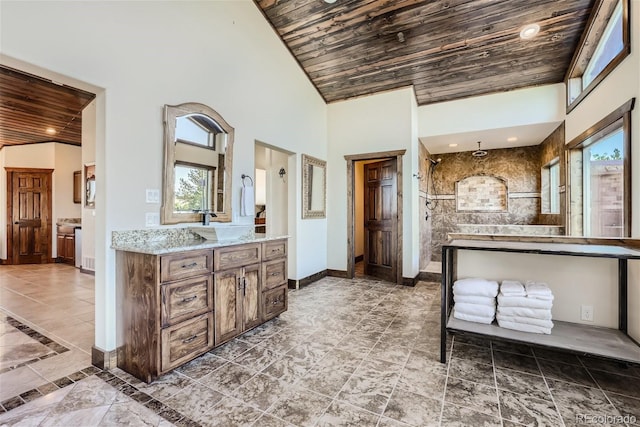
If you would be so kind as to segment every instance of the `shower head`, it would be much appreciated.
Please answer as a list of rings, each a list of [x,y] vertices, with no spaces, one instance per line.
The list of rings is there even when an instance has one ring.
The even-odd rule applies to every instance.
[[[429,158],[426,159],[432,164],[430,165],[435,166],[440,163],[442,159],[440,158],[435,159]]]

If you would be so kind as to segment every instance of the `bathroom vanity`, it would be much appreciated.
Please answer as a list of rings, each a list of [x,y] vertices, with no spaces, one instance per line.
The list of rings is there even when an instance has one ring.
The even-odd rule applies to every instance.
[[[217,242],[206,240],[165,240],[161,243],[115,242],[118,302],[121,306],[119,324],[121,342],[118,348],[118,367],[148,383],[159,376],[176,368],[198,356],[275,317],[287,310],[287,237],[280,236],[272,238],[243,238],[235,241]]]

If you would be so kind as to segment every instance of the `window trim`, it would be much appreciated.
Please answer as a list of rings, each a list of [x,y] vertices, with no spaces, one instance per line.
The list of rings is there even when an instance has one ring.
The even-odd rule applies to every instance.
[[[631,227],[632,209],[631,197],[632,193],[631,188],[631,135],[632,131],[631,126],[631,112],[634,108],[635,98],[631,99],[608,115],[597,123],[569,142],[566,146],[566,153],[565,157],[568,163],[567,174],[566,176],[570,183],[569,188],[571,192],[575,191],[576,185],[570,182],[572,174],[571,167],[571,154],[576,151],[580,150],[580,156],[582,156],[582,149],[590,145],[595,141],[610,133],[613,125],[622,120],[623,135],[624,141],[623,163],[624,173],[623,183],[624,187],[624,202],[623,206],[624,212],[623,237],[631,237]],[[571,203],[569,203],[567,223],[570,228],[571,220]],[[584,191],[581,184],[580,191]],[[569,200],[573,199],[570,195]],[[584,169],[582,168],[581,175]]]
[[[572,80],[579,78],[582,83],[582,77],[589,61],[587,56],[593,54],[600,40],[597,35],[603,33],[608,23],[610,17],[607,17],[605,22],[599,17],[603,6],[608,0],[598,0],[593,8],[586,26],[573,57],[564,80],[566,92],[565,94],[566,112],[568,114],[584,99],[631,53],[630,30],[629,7],[629,0],[620,0],[622,4],[622,26],[623,48],[595,78],[590,83],[587,87],[583,88],[581,92],[573,101],[569,102],[570,89],[572,85]],[[611,12],[615,12],[616,5]],[[590,50],[592,47],[594,51]]]

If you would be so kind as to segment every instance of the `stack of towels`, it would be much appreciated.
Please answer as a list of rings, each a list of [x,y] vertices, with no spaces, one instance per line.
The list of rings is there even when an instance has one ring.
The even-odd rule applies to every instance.
[[[496,310],[496,296],[498,292],[499,286],[496,281],[491,281],[479,278],[468,278],[455,281],[453,286],[454,308],[454,317],[458,319],[486,324],[491,324],[495,318]]]
[[[496,317],[500,327],[526,332],[550,334],[553,326],[551,310],[554,297],[547,284],[527,281],[524,287],[520,281],[506,280],[501,283],[497,299],[498,303]]]

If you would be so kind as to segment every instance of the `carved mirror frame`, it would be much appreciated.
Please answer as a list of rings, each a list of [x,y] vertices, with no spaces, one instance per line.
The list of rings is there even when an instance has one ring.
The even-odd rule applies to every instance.
[[[234,128],[227,123],[215,110],[203,104],[197,103],[185,103],[177,105],[164,105],[164,156],[163,193],[161,212],[161,224],[170,224],[198,222],[202,220],[202,213],[195,212],[191,213],[175,212],[175,171],[176,157],[175,153],[176,139],[176,121],[179,117],[197,114],[208,116],[219,125],[222,130],[227,134],[224,167],[223,203],[224,207],[223,211],[215,211],[217,217],[211,218],[211,221],[228,222],[232,221],[232,203],[231,184],[233,157]]]
[[[327,179],[326,168],[326,161],[318,159],[308,155],[302,154],[302,218],[305,219],[326,218],[326,183]],[[312,175],[309,173],[310,167],[316,167],[320,168],[324,171],[323,176],[323,180],[321,186],[321,193],[322,209],[318,210],[312,210],[311,206],[312,196],[311,189],[312,181]]]

